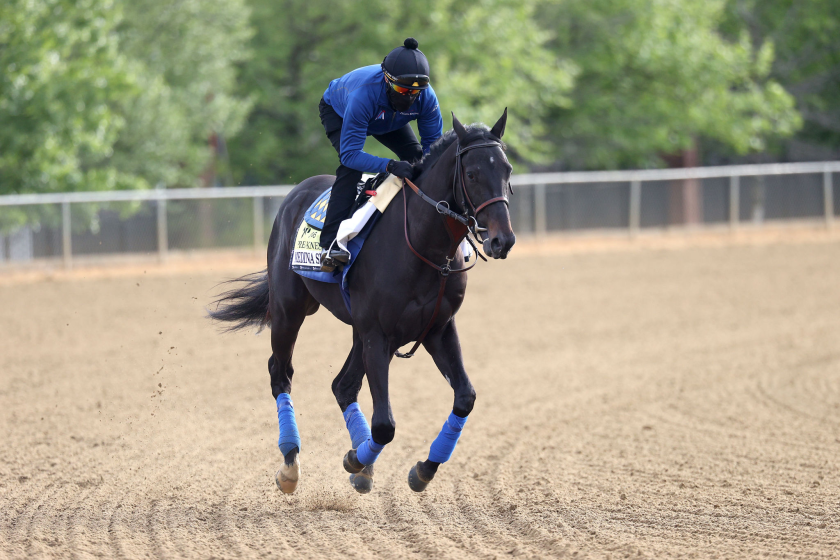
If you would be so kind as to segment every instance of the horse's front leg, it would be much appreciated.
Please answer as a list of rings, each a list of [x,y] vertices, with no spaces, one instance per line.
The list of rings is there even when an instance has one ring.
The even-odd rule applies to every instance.
[[[395,422],[392,414],[388,389],[389,365],[394,352],[387,338],[382,333],[375,332],[362,334],[364,368],[370,389],[373,403],[373,415],[371,421],[370,436],[355,449],[351,449],[344,457],[344,468],[351,473],[358,473],[375,462],[385,446],[393,440],[395,432]]]
[[[439,331],[430,335],[424,342],[424,346],[432,357],[435,363],[454,391],[454,400],[453,409],[436,438],[431,445],[428,459],[417,463],[410,471],[408,479],[410,488],[417,492],[423,491],[435,475],[440,464],[449,460],[454,450],[468,416],[473,408],[476,397],[475,391],[464,368],[459,340],[454,319]]]

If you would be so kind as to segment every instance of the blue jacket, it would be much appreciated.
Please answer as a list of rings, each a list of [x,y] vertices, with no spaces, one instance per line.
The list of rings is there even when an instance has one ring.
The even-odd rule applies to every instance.
[[[324,94],[324,99],[343,119],[340,143],[340,160],[343,165],[352,169],[368,172],[385,172],[388,160],[363,152],[366,136],[382,134],[396,130],[417,119],[424,153],[428,153],[431,144],[442,135],[443,124],[437,98],[431,86],[422,92],[407,111],[396,113],[390,106],[387,94],[387,86],[380,65],[372,65],[357,69],[331,82]]]

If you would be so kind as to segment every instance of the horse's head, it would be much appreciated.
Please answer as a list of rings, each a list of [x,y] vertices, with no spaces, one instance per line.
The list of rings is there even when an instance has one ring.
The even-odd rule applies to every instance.
[[[501,141],[505,128],[507,116],[507,108],[489,133],[492,138],[477,139],[468,137],[468,132],[453,114],[453,127],[459,142],[456,168],[455,189],[456,202],[475,219],[476,231],[483,232],[484,252],[496,259],[506,257],[515,242],[515,235],[511,226],[508,202],[508,197],[511,190],[509,182],[512,168],[504,152],[504,147]]]

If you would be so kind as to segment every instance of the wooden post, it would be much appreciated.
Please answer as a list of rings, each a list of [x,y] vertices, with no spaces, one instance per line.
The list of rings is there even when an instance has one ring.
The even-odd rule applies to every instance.
[[[730,228],[734,230],[738,227],[740,212],[739,206],[740,200],[740,176],[730,176],[729,197],[729,216]]]
[[[834,202],[833,191],[832,172],[830,171],[824,171],[824,178],[823,182],[824,192],[824,207],[826,227],[830,229],[833,225],[834,211]]]
[[[72,267],[72,241],[71,236],[72,232],[71,225],[71,217],[70,204],[67,200],[62,203],[62,237],[63,257],[64,267],[68,269]]]
[[[253,218],[254,222],[253,227],[253,233],[254,253],[258,255],[264,244],[264,198],[261,196],[256,196],[253,200]]]
[[[635,237],[638,233],[640,226],[641,191],[641,182],[638,180],[633,180],[630,184],[629,211],[629,233],[631,237]]]
[[[545,237],[547,230],[547,211],[546,207],[547,203],[546,186],[545,184],[536,184],[534,187],[534,232],[537,237]]]
[[[163,262],[166,258],[168,250],[168,234],[167,211],[167,201],[165,197],[165,190],[163,184],[157,184],[158,197],[157,202],[157,240],[159,261]]]

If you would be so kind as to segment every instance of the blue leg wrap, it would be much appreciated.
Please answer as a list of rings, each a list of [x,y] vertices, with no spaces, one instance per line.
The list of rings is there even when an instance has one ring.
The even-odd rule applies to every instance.
[[[277,410],[280,436],[279,436],[278,445],[284,456],[296,447],[300,450],[301,446],[301,442],[295,417],[293,404],[289,393],[281,393],[277,398]]]
[[[343,414],[347,428],[351,438],[352,449],[356,449],[360,447],[362,443],[371,438],[371,431],[366,419],[358,404],[354,402],[347,407]]]
[[[356,451],[358,460],[363,464],[367,466],[373,464],[377,459],[379,455],[384,448],[384,445],[377,444],[370,437],[359,446]]]
[[[438,436],[433,442],[430,449],[429,460],[438,463],[444,463],[450,459],[468,417],[459,417],[452,412],[449,416]]]

